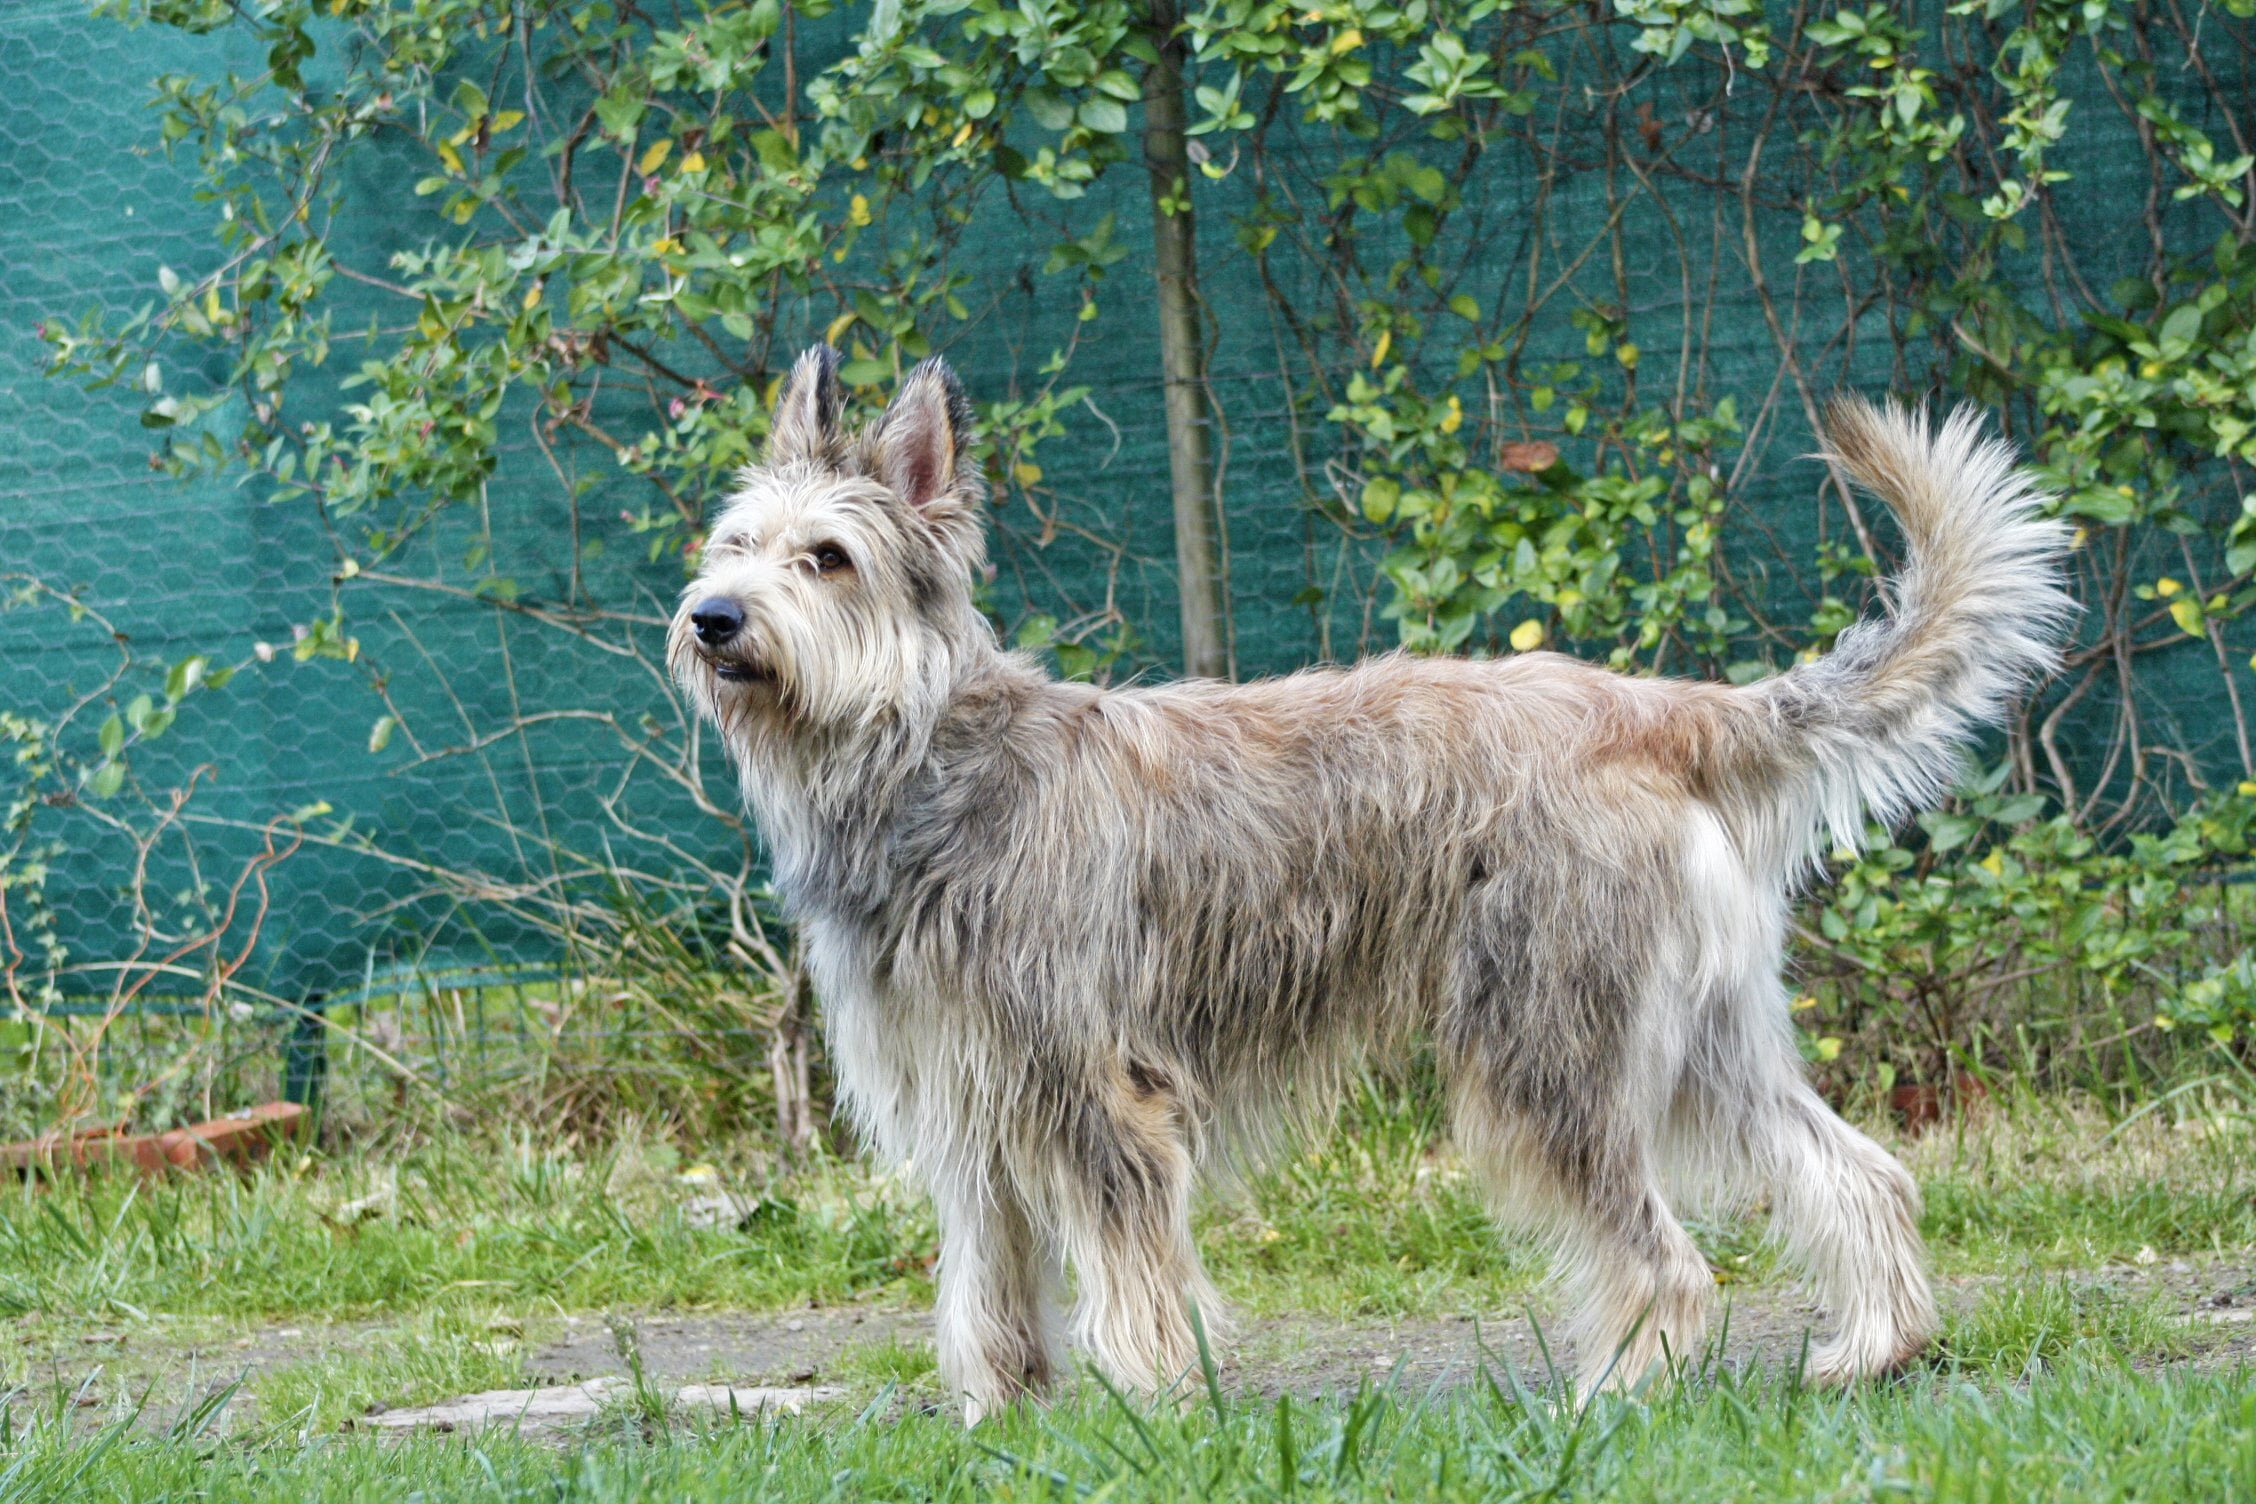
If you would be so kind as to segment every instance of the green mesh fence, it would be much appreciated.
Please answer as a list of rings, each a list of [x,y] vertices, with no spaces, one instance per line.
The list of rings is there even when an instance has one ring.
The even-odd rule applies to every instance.
[[[165,674],[195,655],[237,671],[223,688],[194,692],[98,809],[49,785],[15,813],[6,946],[17,1003],[52,1016],[163,1018],[215,1044],[185,1076],[137,1060],[132,1099],[236,1092],[313,1005],[350,1019],[371,1088],[531,1067],[517,1045],[581,1037],[593,1059],[637,1060],[633,1037],[699,1037],[705,1060],[754,1074],[767,1069],[761,1007],[715,1021],[620,1006],[584,961],[650,929],[688,937],[682,966],[726,968],[724,895],[759,863],[724,766],[690,731],[659,667],[661,626],[684,574],[679,556],[653,557],[631,519],[645,494],[604,452],[505,412],[499,468],[480,507],[449,512],[376,572],[338,581],[317,516],[232,483],[182,484],[152,470],[138,394],[45,380],[35,322],[146,301],[164,268],[211,263],[210,210],[158,147],[146,86],[159,73],[257,66],[227,31],[203,40],[89,18],[80,0],[18,0],[0,14],[0,303],[0,566],[12,608],[0,614],[0,706],[19,765],[42,758],[50,729],[86,742],[113,713],[130,728],[164,712]],[[1286,316],[1331,296],[1317,257],[1272,258],[1266,276],[1228,228],[1261,188],[1245,173],[1197,186],[1223,472],[1233,655],[1244,676],[1390,647],[1374,532],[1343,520],[1320,392],[1279,369],[1309,347],[1336,390],[1363,362],[1334,329],[1309,333]],[[1113,677],[1166,672],[1178,640],[1155,323],[1130,311],[1150,294],[1148,207],[1140,174],[1121,169],[1071,212],[1076,234],[1108,212],[1127,255],[1074,366],[1092,396],[1041,454],[1043,475],[999,497],[993,609],[1010,632],[1038,615],[1099,641],[1126,629]],[[1814,588],[1805,566],[1823,524],[1803,413],[1779,395],[1780,347],[1744,271],[1736,212],[1671,186],[1677,224],[1643,207],[1627,265],[1571,264],[1610,214],[1600,142],[1561,144],[1584,165],[1547,182],[1503,174],[1470,186],[1463,285],[1487,304],[1523,295],[1535,256],[1664,328],[1694,300],[1706,309],[1698,387],[1768,414],[1736,495],[1765,541],[1737,561],[1734,587],[1784,621],[1806,620]],[[946,346],[975,396],[1007,395],[1071,334],[1078,309],[1045,299],[1039,268],[1058,234],[988,201],[968,301],[988,310]],[[2116,115],[2073,138],[2062,225],[2090,275],[2137,269],[2141,256],[2106,206],[2146,182],[2134,125]],[[372,270],[445,227],[410,187],[418,167],[355,165],[339,255]],[[2232,732],[2198,651],[2143,662],[2137,687],[2157,734],[2197,762],[2225,757]],[[1846,319],[1838,298],[1797,344],[1811,362],[1865,389],[1926,386],[1885,335],[1905,311],[1876,304]],[[1710,83],[1683,69],[1638,84],[1659,119],[1697,113]],[[1274,151],[1314,193],[1335,145],[1283,131]],[[300,639],[343,600],[351,657],[300,656]],[[1584,348],[1566,300],[1532,338],[1567,359]],[[1790,267],[1800,217],[1771,212],[1754,232]],[[2088,741],[2115,709],[2103,687],[2067,728]],[[1673,349],[1653,349],[1641,376],[1657,391],[1680,379]],[[13,1039],[28,1060],[53,1044],[19,1022]],[[342,299],[340,331],[382,306]],[[1725,171],[1733,148],[1722,130],[1702,145]],[[300,1035],[299,1075],[311,1071],[319,1031]],[[1550,244],[1526,233],[1540,197]],[[349,393],[308,391],[308,413]]]

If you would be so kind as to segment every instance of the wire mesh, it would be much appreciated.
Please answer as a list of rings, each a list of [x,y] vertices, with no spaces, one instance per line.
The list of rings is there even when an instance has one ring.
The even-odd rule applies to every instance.
[[[505,413],[497,470],[480,506],[441,518],[379,573],[339,581],[317,516],[222,481],[178,482],[152,470],[134,396],[45,381],[35,321],[146,301],[160,269],[209,261],[208,210],[157,146],[142,84],[157,74],[257,66],[240,37],[118,27],[69,0],[21,0],[0,17],[0,263],[9,269],[0,329],[0,557],[13,607],[0,615],[0,702],[18,750],[40,757],[44,727],[83,737],[191,656],[239,668],[231,682],[188,705],[103,812],[60,795],[18,811],[7,904],[20,1006],[57,1024],[5,1023],[31,1077],[63,1037],[107,1043],[105,1111],[150,1110],[166,1091],[205,1103],[245,1092],[317,1004],[348,1088],[373,1113],[390,1093],[498,1079],[569,1094],[589,1075],[640,1072],[669,1088],[768,1069],[766,1035],[781,1002],[742,968],[767,933],[725,899],[759,861],[725,773],[665,683],[658,642],[683,561],[651,556],[634,522],[640,484],[586,444],[543,443],[526,413]],[[1241,676],[1354,657],[1392,643],[1377,568],[1384,541],[1342,507],[1312,390],[1343,388],[1361,361],[1343,331],[1290,329],[1282,312],[1328,306],[1327,269],[1313,257],[1257,259],[1230,234],[1274,185],[1241,175],[1198,187],[1225,514],[1233,657]],[[1098,622],[1127,629],[1116,677],[1163,672],[1177,650],[1167,459],[1153,322],[1135,313],[1151,285],[1144,185],[1117,171],[1073,211],[1077,227],[1111,213],[1130,255],[1110,276],[1111,309],[1078,357],[1093,390],[1032,480],[998,498],[994,611],[1008,632],[1041,615],[1076,637]],[[1712,321],[1697,381],[1770,410],[1780,348],[1713,205],[1679,184],[1643,203],[1630,265],[1588,272],[1592,300],[1626,288],[1633,322]],[[1611,190],[1595,166],[1552,182],[1498,175],[1470,184],[1464,286],[1485,302],[1509,298],[1608,225]],[[989,201],[978,234],[978,285],[997,311],[959,334],[947,351],[976,395],[1014,393],[1079,314],[1044,302],[1035,273],[1056,233]],[[1741,559],[1743,585],[1784,620],[1807,619],[1815,586],[1795,568],[1818,538],[1807,425],[1787,406],[1763,432],[1737,504],[1758,517],[1770,552]],[[2137,125],[2113,115],[2076,139],[2065,227],[2096,274],[2137,261],[2102,210],[2137,166]],[[436,228],[405,166],[352,180],[338,253],[372,267]],[[1795,346],[1852,385],[1922,384],[1882,333],[1892,310],[1834,310]],[[2181,654],[2144,664],[2140,683],[2176,746],[2214,758],[2230,729]],[[699,1005],[611,994],[601,964],[656,935]],[[1339,144],[1287,132],[1273,159],[1318,197]],[[1681,71],[1639,83],[1657,116],[1696,113],[1704,94]],[[300,656],[299,646],[340,597],[349,601],[350,656]],[[1790,265],[1800,217],[1769,212],[1753,233]],[[1560,360],[1580,355],[1585,336],[1563,316],[1535,334]],[[1284,346],[1312,337],[1318,381],[1286,379]],[[185,1076],[170,1067],[189,1039],[218,1040]],[[1664,253],[1667,207],[1700,232]],[[1587,134],[1561,155],[1596,164],[1605,154]],[[1647,368],[1656,387],[1680,374],[1659,351]],[[1543,199],[1548,245],[1522,234]]]

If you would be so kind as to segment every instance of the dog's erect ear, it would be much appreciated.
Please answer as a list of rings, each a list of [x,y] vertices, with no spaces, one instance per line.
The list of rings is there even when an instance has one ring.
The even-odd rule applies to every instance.
[[[792,462],[835,463],[838,450],[838,419],[843,397],[837,374],[841,356],[827,344],[810,348],[797,359],[779,391],[764,460],[770,466]]]
[[[960,382],[942,358],[932,356],[913,368],[880,420],[875,434],[874,459],[878,478],[911,507],[923,513],[950,497],[966,474],[965,454],[970,440],[972,414]]]
[[[941,552],[975,575],[984,565],[984,538],[980,507],[985,491],[983,478],[969,455],[973,416],[962,386],[943,359],[928,358],[911,371],[872,433],[867,454],[870,470],[916,514]]]

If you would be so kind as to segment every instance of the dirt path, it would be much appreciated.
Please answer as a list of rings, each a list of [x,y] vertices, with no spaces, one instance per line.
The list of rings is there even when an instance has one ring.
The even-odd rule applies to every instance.
[[[1555,1323],[1541,1307],[1497,1313],[1493,1318],[1336,1320],[1300,1315],[1248,1320],[1220,1365],[1224,1384],[1243,1391],[1310,1396],[1392,1376],[1416,1391],[1472,1380],[1485,1353],[1539,1377],[1547,1364],[1537,1325],[1547,1333]],[[633,1338],[649,1375],[681,1383],[711,1380],[769,1384],[846,1383],[868,1378],[860,1357],[887,1344],[928,1349],[931,1338],[930,1312],[844,1308],[770,1314],[726,1313],[650,1314],[633,1320]],[[2187,1329],[2188,1361],[2221,1366],[2256,1361],[2256,1271],[2243,1262],[2172,1262],[2146,1266],[2114,1266],[2070,1276],[2076,1286],[2142,1300],[2157,1295]],[[1788,1286],[1772,1284],[1726,1290],[1716,1325],[1722,1363],[1734,1366],[1795,1363],[1816,1313]],[[624,1360],[617,1338],[602,1319],[577,1318],[562,1338],[538,1349],[529,1365],[541,1382],[566,1382],[617,1374]],[[1947,1310],[1964,1311],[2002,1276],[1949,1280],[1938,1292]],[[1570,1357],[1553,1342],[1552,1353],[1564,1365]]]
[[[674,1385],[823,1386],[861,1404],[895,1378],[911,1402],[940,1398],[930,1371],[930,1311],[846,1306],[771,1313],[722,1312],[586,1314],[549,1319],[525,1334],[523,1365],[530,1385],[562,1385],[626,1376],[630,1343],[648,1380]],[[200,1397],[243,1379],[248,1387],[285,1367],[351,1357],[398,1332],[381,1324],[283,1325],[231,1332],[206,1324],[189,1333],[156,1321],[126,1329],[97,1329],[20,1319],[11,1377],[30,1395],[76,1394],[90,1421],[114,1415],[120,1403],[139,1404],[145,1424],[167,1424]],[[1472,1382],[1484,1360],[1505,1361],[1540,1386],[1548,1365],[1537,1332],[1555,1324],[1540,1306],[1481,1317],[1343,1320],[1301,1315],[1247,1320],[1220,1364],[1223,1384],[1232,1391],[1309,1397],[1352,1390],[1366,1380],[1395,1382],[1413,1394]],[[2078,1292],[2159,1301],[2182,1336],[2176,1351],[2141,1356],[2141,1362],[2256,1367],[2256,1271],[2241,1259],[2108,1267],[2067,1276]],[[1728,1367],[1795,1362],[1814,1314],[1787,1285],[1727,1287],[1717,1325],[1718,1359]],[[1948,1280],[1937,1292],[1947,1310],[1965,1312],[2005,1277]],[[251,1419],[254,1406],[240,1397],[230,1407],[234,1426]],[[1572,1355],[1553,1347],[1562,1368]]]

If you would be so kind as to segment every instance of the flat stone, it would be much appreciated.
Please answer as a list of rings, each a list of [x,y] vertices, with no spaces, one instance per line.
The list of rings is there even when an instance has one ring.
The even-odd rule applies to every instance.
[[[578,1384],[530,1389],[485,1391],[435,1405],[392,1409],[362,1418],[361,1425],[380,1429],[453,1431],[500,1424],[529,1429],[595,1417],[605,1403],[630,1387],[624,1378],[601,1378]]]
[[[630,1390],[630,1380],[613,1376],[572,1384],[529,1389],[486,1391],[430,1406],[395,1408],[364,1417],[361,1425],[388,1430],[476,1431],[496,1424],[527,1431],[591,1419]],[[796,1414],[810,1403],[831,1399],[845,1393],[838,1387],[776,1387],[697,1384],[676,1389],[672,1398],[677,1407],[704,1408],[748,1416]]]
[[[798,1413],[808,1404],[838,1398],[847,1391],[837,1386],[771,1386],[688,1385],[675,1392],[675,1403],[681,1407],[704,1406],[726,1412],[733,1408],[736,1413],[749,1417],[761,1414]]]

